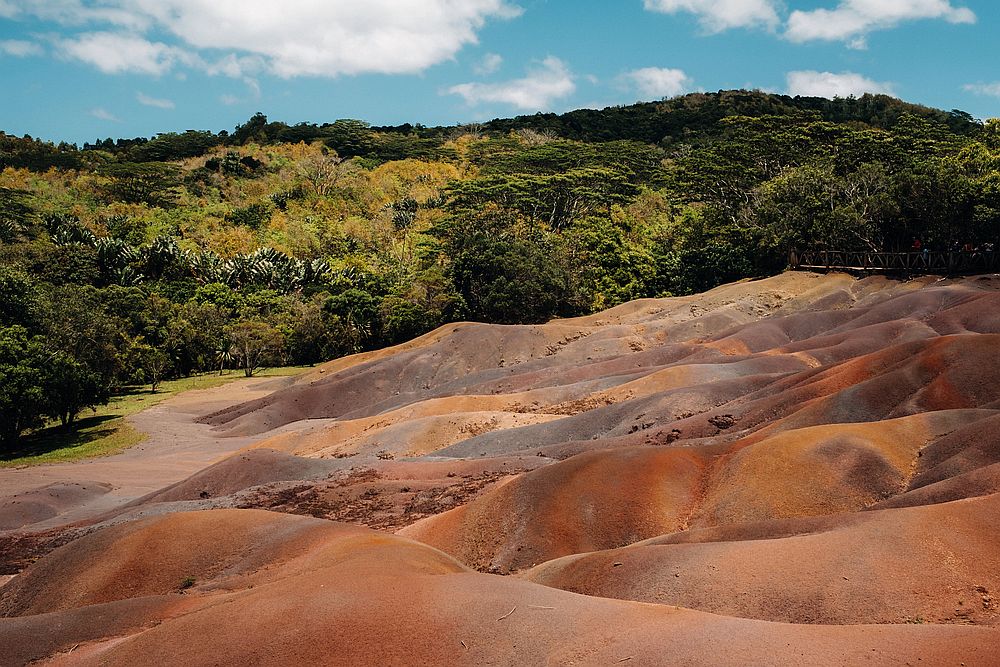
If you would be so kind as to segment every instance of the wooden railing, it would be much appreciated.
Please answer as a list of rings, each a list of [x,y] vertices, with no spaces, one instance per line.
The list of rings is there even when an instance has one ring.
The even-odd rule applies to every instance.
[[[807,251],[791,250],[789,260],[790,268],[800,270],[835,270],[896,273],[964,274],[990,273],[1000,271],[1000,253],[993,251],[953,251],[893,252],[848,251],[823,250]]]

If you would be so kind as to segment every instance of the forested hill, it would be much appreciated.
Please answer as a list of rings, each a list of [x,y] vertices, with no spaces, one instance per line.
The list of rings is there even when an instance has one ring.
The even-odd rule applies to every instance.
[[[680,143],[702,143],[721,134],[721,119],[737,116],[757,118],[767,116],[822,120],[833,123],[858,123],[873,128],[888,129],[896,125],[902,116],[910,115],[944,126],[957,135],[975,136],[982,126],[966,112],[955,110],[948,112],[909,103],[884,95],[867,94],[859,98],[792,97],[752,91],[738,90],[713,93],[694,93],[661,101],[596,109],[581,109],[562,114],[542,113],[456,127],[425,127],[420,125],[372,126],[358,120],[343,120],[321,124],[270,122],[260,113],[234,131],[166,133],[157,138],[99,139],[84,145],[83,149],[106,151],[138,161],[174,160],[194,156],[220,145],[269,144],[322,141],[346,157],[362,156],[377,159],[438,155],[445,142],[461,130],[496,136],[527,130],[565,139],[587,142],[634,141],[665,146]],[[8,166],[36,169],[78,166],[86,161],[73,145],[22,140],[4,135],[0,147],[0,168]]]
[[[67,418],[124,385],[226,366],[312,362],[404,340],[460,318],[516,324],[587,313],[635,298],[689,293],[743,277],[780,272],[790,247],[907,248],[918,237],[926,248],[996,243],[1000,216],[1000,121],[979,122],[962,112],[933,110],[879,95],[831,101],[733,90],[602,110],[528,116],[457,127],[374,127],[356,120],[290,125],[256,115],[230,132],[192,131],[131,139],[102,139],[80,147],[0,134],[0,380],[1,439],[10,440],[48,415]]]
[[[483,124],[483,130],[492,134],[528,129],[553,133],[559,137],[583,141],[609,141],[625,139],[668,146],[680,142],[699,142],[719,135],[722,119],[734,116],[760,117],[765,116],[780,116],[817,119],[835,123],[861,123],[874,128],[889,129],[906,113],[947,126],[956,134],[973,135],[982,128],[968,113],[956,110],[948,112],[912,104],[884,95],[867,94],[859,98],[841,98],[793,97],[750,91],[721,91],[717,93],[694,93],[663,101],[607,108],[602,110],[583,109],[561,114],[541,114],[494,120]]]

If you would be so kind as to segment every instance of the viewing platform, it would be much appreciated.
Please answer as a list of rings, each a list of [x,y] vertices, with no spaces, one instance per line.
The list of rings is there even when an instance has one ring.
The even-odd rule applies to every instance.
[[[829,271],[834,270],[866,272],[934,274],[952,275],[1000,272],[1000,253],[993,250],[983,251],[921,251],[899,252],[848,251],[826,250],[804,251],[792,250],[789,254],[789,267],[794,270]]]

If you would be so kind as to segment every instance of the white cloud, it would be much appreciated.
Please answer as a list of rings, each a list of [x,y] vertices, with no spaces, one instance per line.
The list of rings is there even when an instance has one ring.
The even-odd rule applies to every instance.
[[[41,55],[44,51],[40,45],[33,42],[22,40],[0,40],[0,53],[17,57],[24,57]]]
[[[126,0],[114,0],[107,2],[100,2],[97,6],[87,5],[81,0],[0,0],[0,17],[14,19],[33,17],[46,21],[51,21],[68,26],[75,26],[90,23],[106,23],[135,30],[143,30],[149,27],[149,19],[129,7],[130,3]]]
[[[244,77],[243,81],[247,86],[250,91],[251,95],[254,99],[260,99],[261,95],[261,88],[257,80],[251,77]]]
[[[335,76],[376,72],[389,74],[416,73],[454,57],[465,45],[477,43],[477,33],[488,20],[518,17],[521,10],[506,0],[283,0],[103,0],[95,6],[80,0],[0,0],[0,16],[34,17],[67,25],[96,25],[97,35],[118,34],[125,27],[133,41],[156,44],[143,37],[155,29],[157,35],[171,34],[180,40],[183,51],[223,53],[223,60],[213,66],[207,55],[191,63],[231,77],[234,66],[243,69],[251,62],[259,63],[277,76]],[[93,63],[105,71],[141,71],[160,74],[178,59],[147,53],[139,66],[127,67],[109,53],[92,54],[97,45],[76,43],[94,38],[85,34],[65,40],[76,49],[70,54]]]
[[[266,62],[259,56],[238,56],[232,53],[220,59],[205,65],[206,72],[211,75],[221,74],[233,78],[246,78],[257,74],[266,69]]]
[[[962,88],[966,91],[978,95],[1000,97],[1000,81],[997,82],[987,83],[967,84]]]
[[[102,107],[90,109],[89,114],[94,117],[101,120],[118,123],[122,121],[120,119]]]
[[[838,97],[844,98],[852,96],[859,96],[865,93],[881,93],[894,95],[893,86],[889,83],[881,83],[852,72],[835,73],[812,71],[795,71],[787,74],[788,95],[796,96],[833,98]]]
[[[304,75],[331,76],[369,72],[390,73],[415,73],[452,57],[464,46],[476,42],[476,32],[491,17],[512,17],[518,12],[504,0],[342,0],[338,2],[318,2],[314,0],[287,0],[281,4],[268,0],[135,0],[136,4],[185,41],[196,48],[231,49],[264,56],[274,74],[285,77]]]
[[[645,9],[652,11],[670,14],[687,12],[695,14],[703,28],[712,33],[721,32],[731,28],[752,27],[776,28],[780,21],[777,10],[778,0],[644,0]]]
[[[74,38],[56,40],[56,46],[63,57],[78,60],[94,66],[106,73],[123,73],[128,72],[161,75],[170,70],[177,61],[191,63],[196,61],[195,57],[180,49],[160,42],[151,42],[145,39],[128,34],[105,32],[84,33]]]
[[[940,19],[957,24],[973,23],[977,20],[974,12],[967,8],[954,6],[950,0],[842,0],[835,9],[796,10],[792,12],[788,20],[786,37],[795,42],[819,40],[835,41],[842,40],[856,48],[864,48],[866,35],[872,31],[892,28],[905,21],[924,19]]]
[[[143,105],[163,109],[171,109],[175,108],[175,103],[168,99],[156,98],[146,95],[139,91],[136,96],[137,101]]]
[[[483,76],[492,74],[498,71],[502,65],[503,59],[499,54],[493,53],[487,53],[473,68],[474,73]]]
[[[225,105],[230,106],[238,104],[242,102],[240,98],[234,95],[228,94],[224,94],[219,97],[220,102]]]
[[[958,5],[961,0],[841,0],[833,9],[794,10],[789,14],[784,34],[789,40],[800,43],[814,40],[843,41],[853,48],[865,48],[867,35],[872,31],[892,28],[906,21],[925,19],[938,19],[957,24],[973,23],[978,19],[971,9]],[[729,29],[758,27],[774,30],[781,26],[786,4],[780,0],[643,0],[646,10],[670,14],[685,12],[694,14],[707,32],[716,33]]]
[[[523,110],[542,110],[549,109],[554,101],[572,94],[576,88],[573,76],[564,62],[557,58],[550,56],[529,71],[526,77],[499,83],[465,83],[453,86],[447,90],[448,93],[462,96],[471,106],[487,102],[508,104]]]
[[[689,90],[694,81],[682,70],[652,67],[648,67],[628,72],[625,76],[637,89],[644,98],[654,98],[673,97],[681,94]]]

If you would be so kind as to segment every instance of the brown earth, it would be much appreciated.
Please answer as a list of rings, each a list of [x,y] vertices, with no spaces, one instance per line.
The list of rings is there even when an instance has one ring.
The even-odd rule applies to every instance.
[[[912,281],[792,273],[761,281],[736,283],[693,297],[638,301],[589,317],[536,326],[449,325],[400,347],[334,361],[298,378],[180,397],[135,418],[154,439],[119,456],[84,463],[0,472],[0,573],[18,573],[0,589],[0,663],[9,664],[600,664],[1000,665],[1000,376],[1000,276]]]
[[[873,661],[883,664],[987,664],[1000,633],[996,629],[953,625],[813,626],[770,623],[719,616],[662,605],[648,605],[582,596],[530,583],[474,573],[440,551],[401,538],[325,521],[246,510],[182,513],[110,528],[66,546],[2,590],[0,653],[19,662],[45,657],[49,664],[98,665],[175,664],[195,665],[408,664],[661,664],[666,655],[672,663],[727,665],[768,664],[850,665]]]

